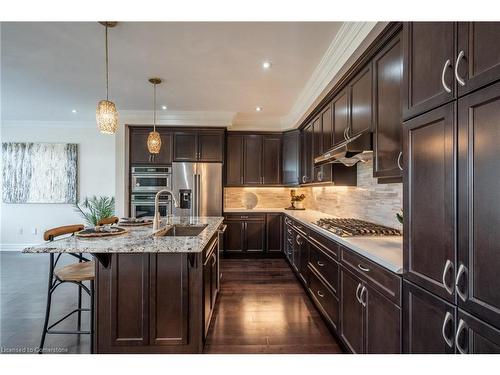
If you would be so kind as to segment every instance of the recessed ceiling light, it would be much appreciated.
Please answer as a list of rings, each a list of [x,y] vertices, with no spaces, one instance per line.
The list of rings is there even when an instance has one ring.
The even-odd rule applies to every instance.
[[[264,61],[262,64],[262,68],[266,70],[270,68],[272,64],[270,61]]]
[[[76,109],[72,109],[72,113],[75,114],[77,113],[77,110]]]
[[[258,106],[254,109],[258,112],[262,111],[262,107]]]
[[[167,106],[166,105],[162,105],[161,109],[162,107],[162,110],[167,110]]]

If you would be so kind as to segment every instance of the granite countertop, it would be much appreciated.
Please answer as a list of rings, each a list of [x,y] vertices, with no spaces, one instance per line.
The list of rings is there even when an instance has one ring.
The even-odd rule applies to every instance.
[[[24,248],[23,253],[195,253],[202,252],[209,241],[216,232],[223,221],[223,217],[174,217],[171,222],[173,224],[186,224],[199,225],[208,224],[206,228],[197,236],[188,237],[186,236],[168,236],[158,237],[153,235],[152,226],[132,227],[126,227],[129,232],[123,235],[100,238],[85,238],[74,236],[65,237],[54,241],[35,246]],[[167,225],[166,221],[162,220],[160,231]]]
[[[314,224],[319,218],[334,218],[335,216],[312,210],[286,210],[282,208],[263,208],[249,209],[241,208],[229,209],[225,208],[224,213],[240,212],[244,213],[257,212],[281,212],[313,230],[337,242],[382,266],[395,273],[402,274],[403,270],[403,252],[402,248],[403,236],[385,236],[379,237],[375,236],[365,237],[342,237],[334,234]]]

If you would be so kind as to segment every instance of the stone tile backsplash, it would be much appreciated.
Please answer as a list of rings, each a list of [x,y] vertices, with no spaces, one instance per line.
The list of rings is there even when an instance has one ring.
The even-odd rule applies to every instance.
[[[309,209],[320,211],[340,217],[353,217],[401,229],[400,225],[395,216],[402,208],[402,183],[384,184],[378,184],[376,179],[372,177],[372,161],[364,163],[359,163],[357,167],[357,187],[327,186],[302,187],[297,189],[298,194],[304,193],[306,197],[304,201],[304,206]],[[290,188],[279,187],[275,188],[224,188],[224,208],[245,208],[248,204],[260,208],[283,208],[290,205],[289,195]]]

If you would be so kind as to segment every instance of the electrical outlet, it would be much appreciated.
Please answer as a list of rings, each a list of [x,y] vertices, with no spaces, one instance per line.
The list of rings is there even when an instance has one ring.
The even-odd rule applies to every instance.
[[[38,233],[38,227],[37,229],[36,227],[32,229],[32,233],[33,235],[37,235]]]
[[[23,235],[23,229],[21,226],[18,230],[18,234],[21,235]]]

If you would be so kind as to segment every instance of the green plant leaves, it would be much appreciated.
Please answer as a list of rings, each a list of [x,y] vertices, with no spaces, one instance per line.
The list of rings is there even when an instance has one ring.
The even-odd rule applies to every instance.
[[[80,213],[88,225],[92,226],[96,226],[98,222],[102,219],[110,217],[114,215],[115,207],[115,197],[99,196],[95,196],[90,197],[86,197],[81,204],[76,203],[74,206],[76,212]]]

